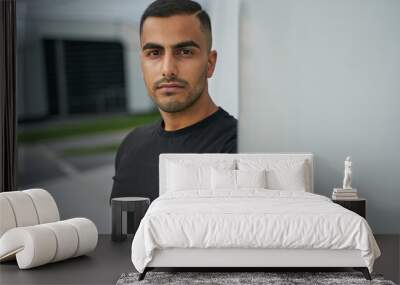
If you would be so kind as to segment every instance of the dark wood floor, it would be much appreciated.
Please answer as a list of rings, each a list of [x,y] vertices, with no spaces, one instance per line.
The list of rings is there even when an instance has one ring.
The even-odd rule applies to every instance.
[[[127,240],[123,242],[119,243],[112,242],[110,235],[100,235],[96,249],[88,255],[53,263],[27,270],[19,270],[16,262],[9,262],[0,264],[0,285],[11,284],[103,284],[115,284],[122,273],[135,271],[133,265],[130,259],[131,244],[131,240]]]
[[[13,284],[115,284],[121,274],[125,272],[135,271],[130,258],[130,250],[132,237],[121,243],[113,243],[109,235],[100,235],[98,245],[95,251],[91,253],[87,256],[83,256],[27,270],[19,270],[15,261],[0,264],[0,285]],[[376,239],[382,252],[382,256],[376,261],[374,269],[375,272],[384,274],[385,278],[393,281],[399,284],[400,274],[400,235],[376,235]]]
[[[374,267],[374,271],[375,271],[384,275],[385,279],[391,280],[397,284],[400,284],[400,235],[374,235],[381,251],[381,256],[376,261]]]

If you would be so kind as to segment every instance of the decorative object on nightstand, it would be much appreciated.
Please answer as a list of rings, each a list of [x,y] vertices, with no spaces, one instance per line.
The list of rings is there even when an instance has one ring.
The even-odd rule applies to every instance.
[[[343,184],[343,188],[334,188],[333,191],[332,195],[332,199],[346,200],[350,200],[359,199],[357,189],[351,187],[352,177],[352,164],[350,156],[347,156],[345,161],[344,164],[344,173]]]
[[[150,199],[142,197],[120,197],[118,198],[114,198],[111,200],[112,212],[112,241],[124,241],[126,238],[126,234],[122,233],[122,217],[123,211],[127,211],[127,234],[135,234],[140,222],[148,208],[150,204]]]
[[[333,191],[332,195],[332,199],[347,200],[351,200],[358,199],[358,192],[356,188],[350,189],[334,188]]]
[[[355,199],[332,199],[333,202],[338,204],[347,209],[352,211],[356,213],[364,218],[366,218],[366,199],[362,198],[357,198]]]
[[[345,168],[344,171],[343,188],[344,189],[352,189],[351,185],[352,179],[352,164],[350,156],[347,156],[345,161],[344,164]]]
[[[332,201],[340,205],[345,208],[350,210],[356,213],[365,218],[366,216],[366,200],[358,196],[358,192],[356,188],[352,188],[351,184],[352,182],[352,164],[350,156],[347,156],[344,165],[344,169],[343,188],[334,188],[332,195]]]

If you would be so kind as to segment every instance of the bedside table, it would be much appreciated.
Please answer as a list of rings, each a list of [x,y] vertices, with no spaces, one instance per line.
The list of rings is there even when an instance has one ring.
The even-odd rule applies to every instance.
[[[359,199],[350,200],[346,200],[332,199],[333,202],[338,204],[347,209],[352,211],[356,213],[364,218],[366,218],[366,199],[362,198],[357,198]]]
[[[127,234],[135,234],[140,222],[148,208],[150,204],[150,199],[145,197],[120,197],[111,199],[112,215],[112,241],[123,241],[127,238]],[[122,231],[122,213],[123,211],[127,212],[127,232],[125,235]]]

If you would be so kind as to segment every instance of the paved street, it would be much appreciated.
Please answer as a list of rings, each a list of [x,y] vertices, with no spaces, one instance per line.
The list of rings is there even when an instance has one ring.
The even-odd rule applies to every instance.
[[[62,155],[65,149],[84,147],[92,147],[98,145],[117,144],[121,143],[123,139],[129,131],[108,133],[106,134],[85,136],[76,138],[65,139],[58,141],[24,145],[20,145],[18,149],[19,158],[18,163],[18,176],[19,188],[23,188],[38,187],[41,183],[59,178],[69,178],[74,176],[79,173],[83,173],[101,167],[114,165],[115,156],[115,152],[104,153],[93,155],[67,156]]]

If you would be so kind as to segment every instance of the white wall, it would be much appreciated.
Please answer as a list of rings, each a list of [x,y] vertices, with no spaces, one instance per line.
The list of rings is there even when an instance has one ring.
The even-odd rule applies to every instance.
[[[211,19],[213,38],[213,48],[218,52],[216,69],[214,75],[209,81],[209,91],[210,95],[216,104],[221,106],[229,113],[238,119],[239,117],[239,18],[240,0],[210,0],[202,7],[208,11]]]
[[[400,79],[400,1],[390,0],[343,0],[329,1],[254,0],[242,2],[240,29],[240,99],[239,152],[311,152],[315,154],[315,192],[330,196],[333,187],[340,187],[343,179],[343,161],[348,154],[353,157],[353,187],[358,188],[361,196],[367,198],[367,219],[375,233],[400,233],[400,171],[398,163],[400,159]]]

